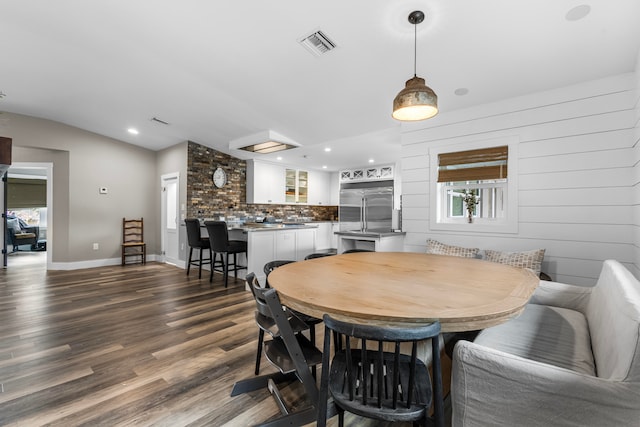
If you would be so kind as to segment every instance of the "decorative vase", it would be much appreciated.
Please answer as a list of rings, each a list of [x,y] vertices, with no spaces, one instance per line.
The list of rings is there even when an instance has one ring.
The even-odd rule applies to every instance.
[[[469,211],[467,217],[468,223],[472,223],[473,221],[473,216],[471,211]]]

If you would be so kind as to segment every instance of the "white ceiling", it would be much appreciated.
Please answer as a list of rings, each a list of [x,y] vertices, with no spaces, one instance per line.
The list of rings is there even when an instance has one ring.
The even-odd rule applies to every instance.
[[[48,118],[157,151],[188,139],[240,157],[250,156],[228,150],[228,141],[271,128],[304,146],[281,154],[285,161],[314,169],[326,164],[329,170],[366,165],[370,157],[378,164],[392,162],[399,154],[399,123],[390,118],[393,98],[413,74],[413,27],[406,19],[411,10],[424,10],[427,19],[418,26],[417,72],[439,96],[440,113],[634,70],[640,46],[640,0],[436,0],[428,1],[406,0],[238,0],[234,1],[176,0],[0,0],[0,93],[0,110]],[[320,29],[339,46],[322,57],[313,57],[297,40]],[[567,12],[582,4],[590,5],[590,14],[575,22],[566,19]],[[465,97],[454,94],[460,87],[469,89]],[[130,126],[140,130],[136,137],[126,132]],[[154,117],[167,122],[168,126],[150,120]],[[275,153],[260,158],[275,159]]]

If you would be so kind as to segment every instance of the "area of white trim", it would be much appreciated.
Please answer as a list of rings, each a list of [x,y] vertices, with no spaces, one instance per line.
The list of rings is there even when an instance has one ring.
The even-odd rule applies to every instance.
[[[116,257],[118,258],[101,259],[83,261],[69,262],[53,262],[48,269],[53,270],[66,270],[64,271],[72,270],[101,267],[112,266],[121,264],[121,257]],[[152,254],[154,255],[147,255],[147,262],[159,261],[159,255]]]
[[[434,231],[456,231],[468,233],[518,233],[518,154],[519,136],[509,136],[452,145],[439,145],[429,148],[429,158],[430,163],[429,224],[430,229]],[[507,206],[507,216],[504,221],[487,223],[438,223],[438,209],[437,202],[438,192],[437,187],[438,165],[438,155],[442,153],[485,148],[503,145],[508,145],[509,149],[507,193],[508,193]]]

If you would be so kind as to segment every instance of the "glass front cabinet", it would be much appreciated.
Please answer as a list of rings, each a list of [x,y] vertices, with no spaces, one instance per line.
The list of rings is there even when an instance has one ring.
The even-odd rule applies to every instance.
[[[306,171],[291,169],[286,169],[285,177],[286,181],[286,189],[285,198],[287,203],[308,203],[308,172]]]

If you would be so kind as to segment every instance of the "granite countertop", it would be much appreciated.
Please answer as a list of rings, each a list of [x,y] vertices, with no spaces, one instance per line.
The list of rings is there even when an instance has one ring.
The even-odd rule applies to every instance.
[[[318,228],[318,225],[307,223],[287,223],[284,222],[280,223],[254,223],[234,224],[230,224],[229,227],[230,230],[240,230],[248,232],[265,231],[293,230],[298,229],[313,229]]]
[[[227,221],[229,231],[230,230],[238,230],[246,232],[263,231],[293,230],[296,229],[313,229],[318,228],[318,223],[332,222],[336,222],[327,220],[328,221],[316,221],[294,222],[288,222],[284,221],[280,222],[235,222]],[[206,220],[200,220],[201,227],[205,228],[204,221]],[[181,225],[186,226],[183,222]]]

